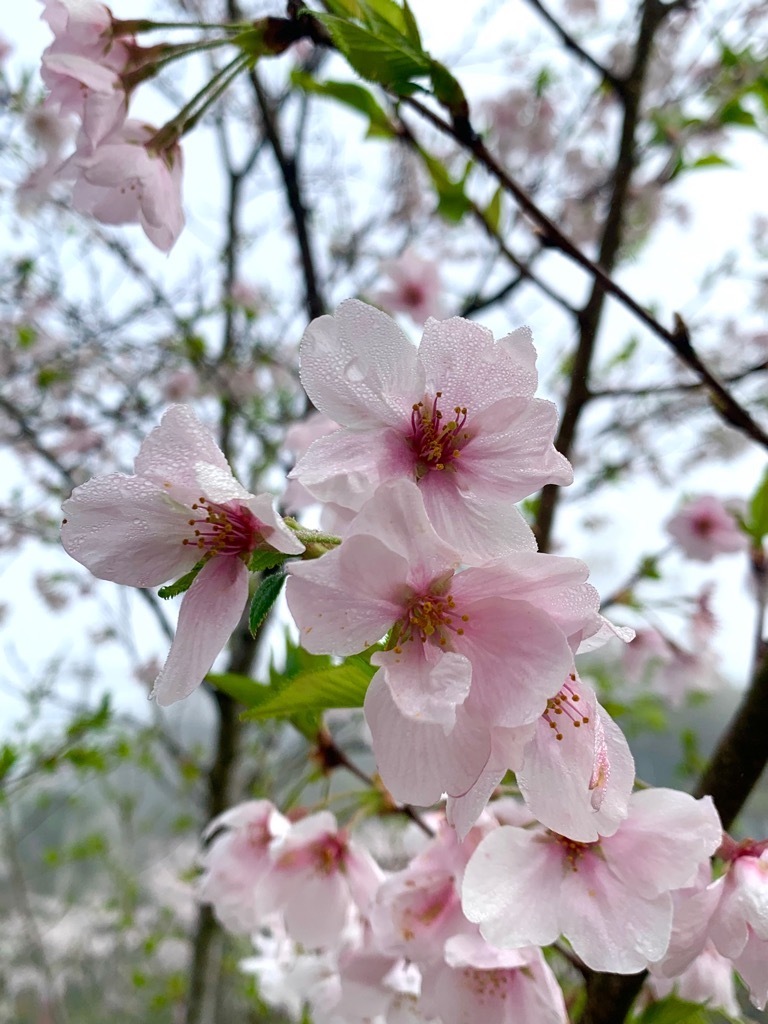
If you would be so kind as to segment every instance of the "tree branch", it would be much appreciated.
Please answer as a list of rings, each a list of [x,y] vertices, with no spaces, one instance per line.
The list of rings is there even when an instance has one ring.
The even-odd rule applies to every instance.
[[[559,37],[565,48],[573,53],[584,63],[595,71],[603,81],[609,84],[622,99],[627,100],[627,86],[625,81],[617,76],[591,56],[578,42],[554,17],[539,0],[527,0],[530,6],[534,8]]]

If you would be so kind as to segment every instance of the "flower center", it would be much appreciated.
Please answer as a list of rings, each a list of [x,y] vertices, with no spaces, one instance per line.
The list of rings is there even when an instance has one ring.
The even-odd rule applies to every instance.
[[[190,527],[194,527],[194,537],[182,540],[183,545],[198,547],[205,559],[222,554],[248,555],[253,552],[263,538],[264,525],[244,506],[236,502],[217,504],[201,496],[191,507],[193,511],[205,514],[205,518],[191,518],[188,522]]]
[[[418,307],[425,299],[424,289],[417,283],[410,282],[405,284],[402,290],[402,300],[405,305],[414,308]]]
[[[588,716],[582,714],[577,706],[581,698],[567,681],[558,693],[547,701],[547,705],[542,717],[547,721],[551,729],[555,731],[555,738],[559,741],[563,740],[562,726],[569,721],[573,727],[578,728],[583,724],[588,724],[590,720]]]
[[[347,847],[346,843],[341,837],[334,835],[327,835],[311,846],[311,851],[315,869],[321,875],[331,875],[344,870],[346,861]]]
[[[394,649],[397,654],[402,653],[403,644],[418,639],[424,644],[429,640],[436,643],[441,647],[447,647],[449,643],[449,633],[454,633],[459,636],[465,635],[462,623],[469,622],[469,615],[461,615],[457,612],[454,598],[450,594],[440,595],[429,593],[413,599],[408,607],[405,615],[398,624],[397,643]]]
[[[564,853],[565,858],[569,863],[573,871],[578,871],[578,863],[586,852],[595,847],[599,847],[599,841],[590,843],[579,842],[553,832],[552,831],[551,835],[562,849]]]
[[[445,423],[443,411],[439,409],[439,402],[442,397],[442,391],[437,391],[431,405],[427,402],[417,402],[412,406],[410,444],[416,460],[415,467],[417,481],[433,470],[443,471],[447,468],[456,468],[451,464],[460,457],[462,448],[471,435],[464,429],[467,421],[467,407],[456,406],[453,410],[453,417]]]

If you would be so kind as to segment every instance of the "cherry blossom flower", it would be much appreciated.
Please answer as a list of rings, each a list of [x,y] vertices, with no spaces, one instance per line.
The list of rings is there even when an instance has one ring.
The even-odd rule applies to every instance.
[[[402,312],[406,313],[418,324],[422,326],[429,317],[439,318],[442,312],[441,293],[442,287],[439,271],[435,262],[423,259],[411,250],[406,250],[398,258],[382,263],[381,271],[391,280],[391,285],[376,292],[372,297],[375,303],[391,313]]]
[[[567,1024],[568,1018],[562,992],[552,971],[546,963],[540,950],[532,948],[511,950],[493,948],[477,935],[456,935],[446,943],[443,962],[424,971],[421,1004],[426,1011],[432,1011],[442,1024],[473,1024],[482,1020],[499,1024]]]
[[[469,833],[466,841],[460,843],[454,830],[444,825],[424,850],[415,857],[405,869],[390,876],[379,889],[369,915],[374,944],[379,951],[394,957],[403,957],[420,965],[442,959],[444,946],[447,940],[460,933],[474,932],[477,928],[468,922],[461,908],[460,890],[464,870],[469,857],[485,834],[498,825],[489,815]]]
[[[673,653],[669,644],[657,630],[652,628],[637,629],[635,636],[624,648],[622,652],[622,664],[627,680],[631,682],[647,682],[657,669],[673,661]]]
[[[462,898],[466,917],[477,922],[486,941],[503,948],[550,944],[562,933],[586,965],[601,972],[635,973],[662,957],[669,944],[672,927],[672,891],[690,883],[705,860],[719,847],[722,831],[710,797],[697,800],[682,792],[662,789],[641,791],[632,795],[629,814],[614,834],[592,843],[579,843],[542,829],[527,830],[504,826],[491,832],[480,844],[465,870]]]
[[[41,75],[49,91],[45,103],[59,114],[75,113],[81,120],[85,139],[94,147],[110,132],[119,128],[125,118],[128,102],[121,75],[131,59],[132,40],[122,39],[113,32],[114,24],[110,9],[100,3],[78,0],[47,0],[43,16],[53,31],[55,39],[43,53]]]
[[[264,897],[271,909],[282,912],[287,933],[296,941],[309,948],[332,948],[342,941],[344,926],[353,911],[366,914],[384,876],[368,853],[350,839],[346,831],[338,829],[335,818],[330,812],[321,811],[300,820],[282,837],[273,843],[271,854],[273,866],[265,886],[267,891]]]
[[[198,887],[198,896],[201,902],[212,904],[217,917],[228,930],[237,933],[252,933],[259,927],[265,914],[265,880],[272,866],[271,845],[276,838],[287,833],[290,827],[289,821],[267,800],[255,800],[238,805],[213,819],[203,834],[203,840],[210,843],[200,860],[205,870]]]
[[[70,160],[78,175],[73,192],[74,207],[106,224],[139,223],[147,236],[158,249],[169,252],[185,226],[181,195],[182,173],[182,152],[177,142],[157,150],[152,142],[157,130],[146,123],[129,120],[102,141],[92,153],[76,153]]]
[[[538,721],[521,729],[492,729],[492,754],[479,779],[465,795],[448,798],[447,817],[461,835],[465,834],[508,771],[514,771],[522,795],[536,819],[562,836],[582,842],[592,842],[602,835],[611,835],[627,815],[629,799],[634,782],[634,762],[624,735],[598,702],[592,688],[574,673],[569,673],[559,691],[549,699]]]
[[[456,572],[462,557],[437,536],[427,517],[419,488],[405,479],[382,485],[351,524],[340,547],[315,561],[292,566],[286,596],[305,647],[312,653],[352,654],[368,648],[391,630],[388,649],[374,654],[371,661],[380,667],[367,692],[365,710],[382,779],[396,798],[425,805],[438,800],[442,792],[461,796],[477,779],[490,755],[491,727],[515,727],[536,721],[572,666],[573,650],[602,626],[596,593],[586,582],[587,568],[577,560],[523,551],[483,567]]]
[[[339,997],[327,1017],[313,1016],[317,1024],[368,1024],[420,1024],[428,1019],[420,1012],[419,999],[421,976],[416,965],[364,949],[344,951],[339,959]]]
[[[304,547],[277,515],[271,495],[251,495],[236,481],[222,452],[190,408],[173,405],[145,440],[135,460],[135,475],[116,474],[95,478],[76,488],[63,507],[62,543],[69,554],[99,578],[136,587],[153,587],[203,565],[182,600],[176,636],[165,664],[155,683],[154,694],[160,705],[168,705],[189,695],[200,683],[238,623],[248,598],[248,559],[255,550],[270,549],[298,555]]]
[[[676,541],[686,556],[694,560],[708,562],[718,555],[741,551],[747,548],[748,540],[745,534],[741,531],[735,518],[727,509],[720,499],[711,495],[702,495],[686,505],[666,523],[666,530]]]
[[[305,950],[289,937],[280,919],[276,918],[269,927],[253,936],[254,954],[240,962],[240,968],[246,973],[255,975],[258,980],[259,996],[270,1006],[298,1023],[304,1019],[307,1008],[311,1010],[312,1020],[320,1022],[323,1018],[320,1012],[339,1000],[339,985],[337,955],[335,950]]]
[[[591,842],[614,833],[626,817],[635,776],[634,761],[623,733],[599,703],[591,687],[572,672],[555,696],[548,701],[546,710],[537,722],[535,734],[524,749],[522,764],[516,776],[521,793],[531,811],[542,824],[563,836],[581,842]]]
[[[297,459],[302,457],[313,442],[339,429],[339,424],[320,413],[313,411],[302,421],[292,424],[286,432],[284,447]],[[294,514],[313,504],[317,501],[297,479],[290,479],[283,496],[283,506],[289,513]]]
[[[533,397],[537,382],[534,351],[529,330],[522,328],[497,342],[485,328],[464,319],[428,320],[418,352],[387,314],[353,299],[340,304],[334,316],[321,316],[308,326],[301,343],[301,379],[316,408],[341,424],[341,429],[315,442],[291,473],[318,499],[358,511],[382,482],[405,478],[418,484],[435,530],[462,553],[463,562],[479,562],[504,553],[509,547],[535,549],[534,537],[513,504],[548,483],[571,483],[571,467],[552,445],[557,415],[553,404]]]
[[[656,999],[661,999],[673,993],[680,999],[695,1003],[702,1003],[709,1007],[721,1009],[735,1017],[741,1013],[735,991],[733,968],[731,962],[719,954],[712,943],[708,943],[696,959],[676,977],[665,977],[655,974],[652,967],[648,982],[648,987]]]
[[[730,959],[738,972],[749,987],[751,1000],[759,1009],[763,1009],[768,1001],[768,846],[764,844],[753,846],[748,842],[735,851],[727,872],[711,885],[719,893],[719,900],[710,921],[709,934],[719,952]]]

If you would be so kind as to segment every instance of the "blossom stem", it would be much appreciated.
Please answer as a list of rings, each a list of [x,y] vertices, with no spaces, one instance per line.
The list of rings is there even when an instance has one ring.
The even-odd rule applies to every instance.
[[[247,65],[251,58],[248,54],[239,53],[236,57],[217,72],[203,88],[181,109],[173,119],[165,124],[148,143],[147,147],[160,151],[166,149],[194,127],[203,115]],[[220,45],[221,41],[217,41],[216,45]]]

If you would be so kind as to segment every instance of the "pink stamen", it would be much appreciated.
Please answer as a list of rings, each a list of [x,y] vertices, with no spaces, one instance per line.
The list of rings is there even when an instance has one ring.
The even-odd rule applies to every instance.
[[[189,525],[194,528],[194,537],[181,541],[185,545],[196,546],[206,558],[222,554],[246,555],[252,553],[263,538],[262,532],[264,525],[244,506],[236,502],[217,504],[201,496],[191,507],[193,511],[206,513],[205,518],[189,519]]]

